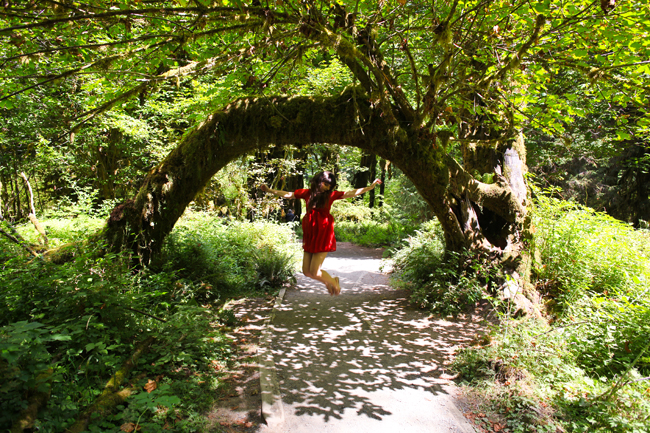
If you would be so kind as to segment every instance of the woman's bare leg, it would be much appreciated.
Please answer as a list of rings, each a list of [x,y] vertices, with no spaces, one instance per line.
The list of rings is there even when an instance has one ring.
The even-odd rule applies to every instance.
[[[328,253],[327,252],[317,253],[309,253],[305,252],[303,258],[303,274],[308,277],[324,283],[331,295],[338,295],[340,292],[340,287],[337,281],[326,272],[321,269],[324,260]]]

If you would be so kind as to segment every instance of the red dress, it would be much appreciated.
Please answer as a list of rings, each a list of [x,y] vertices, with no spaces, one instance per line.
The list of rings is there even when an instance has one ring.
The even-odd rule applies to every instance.
[[[330,212],[331,205],[336,200],[343,199],[344,191],[332,191],[326,207],[314,209],[310,210],[302,219],[303,238],[303,248],[305,252],[311,253],[330,252],[336,250],[336,242],[334,232],[334,219]],[[294,191],[294,197],[304,199],[309,206],[308,200],[310,193],[310,189],[299,189]]]

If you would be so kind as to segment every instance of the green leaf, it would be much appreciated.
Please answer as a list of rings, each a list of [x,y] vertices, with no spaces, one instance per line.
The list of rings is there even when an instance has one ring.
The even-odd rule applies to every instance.
[[[645,74],[650,75],[650,64],[642,64],[644,65],[640,65],[635,71],[635,73],[640,74]]]

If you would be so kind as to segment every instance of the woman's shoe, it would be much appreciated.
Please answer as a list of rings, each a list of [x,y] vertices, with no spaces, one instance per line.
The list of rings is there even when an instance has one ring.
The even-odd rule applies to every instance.
[[[334,295],[339,295],[341,291],[341,289],[339,281],[339,277],[335,277],[334,279],[336,284],[335,287]]]

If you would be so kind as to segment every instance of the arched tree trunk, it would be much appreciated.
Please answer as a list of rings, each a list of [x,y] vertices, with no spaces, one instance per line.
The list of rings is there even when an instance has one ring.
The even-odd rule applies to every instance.
[[[113,210],[108,220],[104,235],[114,249],[132,248],[146,265],[152,257],[161,247],[163,239],[172,229],[175,223],[195,196],[217,171],[242,154],[274,144],[279,147],[287,144],[302,145],[317,143],[335,143],[367,148],[373,143],[381,143],[388,148],[389,139],[382,135],[387,129],[378,115],[373,117],[368,105],[352,104],[356,91],[350,90],[336,97],[326,98],[298,97],[284,97],[240,100],[211,115],[188,135],[159,165],[149,172],[135,198],[119,205]],[[365,109],[364,117],[372,122],[362,131],[354,122],[356,109]]]
[[[277,146],[325,143],[358,147],[393,163],[409,177],[442,224],[447,248],[459,252],[465,248],[490,254],[497,260],[507,261],[513,276],[522,271],[521,260],[524,247],[527,209],[526,188],[523,175],[526,169],[522,138],[506,139],[487,145],[467,143],[463,146],[464,166],[448,155],[444,145],[429,133],[410,133],[387,122],[373,107],[368,97],[353,88],[335,97],[284,97],[240,100],[213,114],[188,135],[166,159],[150,172],[136,197],[114,209],[107,223],[105,236],[115,248],[132,248],[146,265],[160,248],[163,240],[194,197],[217,171],[242,154],[272,144]]]

